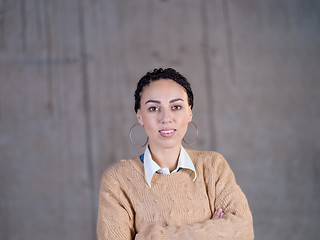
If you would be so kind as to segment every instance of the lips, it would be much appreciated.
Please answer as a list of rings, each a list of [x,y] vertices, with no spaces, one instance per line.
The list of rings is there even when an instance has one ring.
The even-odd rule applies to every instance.
[[[171,137],[175,134],[176,130],[177,129],[166,129],[164,130],[160,130],[159,132],[162,137],[166,137],[167,138]]]

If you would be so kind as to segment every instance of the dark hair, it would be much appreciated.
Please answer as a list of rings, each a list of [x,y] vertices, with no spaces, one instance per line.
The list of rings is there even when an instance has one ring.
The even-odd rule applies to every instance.
[[[193,94],[190,83],[189,83],[187,79],[174,69],[170,68],[164,69],[160,68],[158,69],[154,69],[153,72],[149,72],[140,79],[137,85],[137,87],[134,95],[135,101],[135,105],[134,107],[136,114],[139,108],[140,109],[141,94],[142,92],[144,87],[149,85],[151,82],[156,81],[162,79],[170,79],[174,81],[180,85],[184,88],[187,94],[188,98],[188,103],[192,110],[193,106],[193,103],[194,99]]]

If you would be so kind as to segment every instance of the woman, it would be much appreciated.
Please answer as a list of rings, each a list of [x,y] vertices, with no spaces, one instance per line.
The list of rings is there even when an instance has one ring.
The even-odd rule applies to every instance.
[[[193,94],[189,82],[180,74],[173,69],[156,69],[142,77],[137,86],[135,93],[135,109],[139,124],[143,126],[148,137],[148,141],[143,155],[116,163],[106,170],[102,178],[100,192],[97,231],[99,240],[115,239],[253,239],[253,229],[252,216],[245,196],[236,182],[232,171],[224,158],[217,152],[196,151],[183,148],[181,144],[188,127],[188,123],[192,121]]]

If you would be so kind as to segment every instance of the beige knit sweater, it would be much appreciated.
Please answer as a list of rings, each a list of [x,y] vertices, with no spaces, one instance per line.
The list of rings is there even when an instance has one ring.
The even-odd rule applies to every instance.
[[[223,156],[216,152],[195,151],[186,149],[194,163],[197,174],[197,179],[193,182],[194,174],[191,170],[183,169],[176,173],[167,175],[154,174],[151,189],[145,180],[143,164],[139,157],[118,162],[106,170],[102,178],[100,191],[97,230],[98,240],[121,239],[135,239],[139,240],[150,239],[168,239],[172,240],[189,239],[199,240],[204,239],[254,239],[252,216],[245,196],[236,182],[232,171]],[[214,211],[221,207],[225,213],[223,218],[214,220],[210,219]]]

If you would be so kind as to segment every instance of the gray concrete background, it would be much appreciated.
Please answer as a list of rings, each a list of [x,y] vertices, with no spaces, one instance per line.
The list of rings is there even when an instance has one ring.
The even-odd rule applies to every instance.
[[[0,239],[7,240],[96,239],[95,230],[99,183],[103,171],[114,162],[137,155],[144,150],[131,145],[128,138],[129,129],[136,121],[133,109],[133,93],[138,79],[146,72],[156,67],[174,67],[189,79],[193,87],[195,96],[194,119],[200,130],[200,140],[191,148],[218,151],[226,157],[247,197],[253,213],[256,240],[277,239],[320,239],[320,163],[319,159],[320,151],[320,2],[315,0],[151,0],[126,1],[122,0],[57,0],[53,1],[25,0],[0,0]]]

